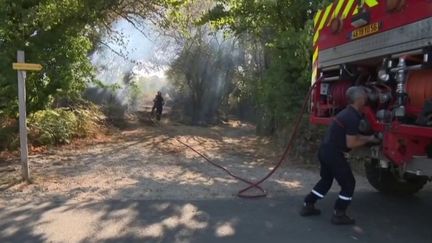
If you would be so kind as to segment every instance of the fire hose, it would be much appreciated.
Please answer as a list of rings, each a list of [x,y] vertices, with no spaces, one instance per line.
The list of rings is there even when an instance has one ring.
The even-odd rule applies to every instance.
[[[212,165],[220,169],[236,180],[246,183],[248,186],[238,191],[237,196],[241,198],[251,199],[262,198],[267,196],[267,192],[260,186],[263,182],[270,178],[280,167],[286,159],[291,150],[297,134],[299,130],[303,117],[307,110],[309,101],[312,91],[318,82],[315,82],[311,87],[308,92],[303,102],[303,104],[299,114],[294,124],[294,128],[292,131],[286,147],[283,153],[275,167],[266,175],[261,179],[254,182],[243,178],[234,174],[226,168],[216,163],[202,153],[198,151],[194,148],[188,144],[182,141],[178,138],[176,138],[177,141],[201,157],[207,162]],[[259,193],[253,194],[248,194],[246,193],[253,189],[259,190]],[[156,122],[155,124],[159,126]]]

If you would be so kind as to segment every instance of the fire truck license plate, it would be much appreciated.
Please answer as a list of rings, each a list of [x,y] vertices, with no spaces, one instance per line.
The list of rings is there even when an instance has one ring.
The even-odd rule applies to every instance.
[[[379,23],[374,23],[357,29],[352,32],[351,37],[352,40],[356,39],[373,34],[379,31],[381,26],[381,24]]]

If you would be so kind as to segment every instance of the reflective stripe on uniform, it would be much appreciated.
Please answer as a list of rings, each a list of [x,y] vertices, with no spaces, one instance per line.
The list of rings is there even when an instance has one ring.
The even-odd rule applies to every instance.
[[[351,201],[352,199],[352,197],[347,197],[340,195],[339,194],[339,198],[346,201]]]
[[[325,196],[320,193],[314,190],[312,190],[312,193],[321,198],[325,198],[323,197]]]

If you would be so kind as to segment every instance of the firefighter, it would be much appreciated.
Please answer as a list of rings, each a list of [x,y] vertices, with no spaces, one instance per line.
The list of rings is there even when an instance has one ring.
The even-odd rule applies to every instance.
[[[161,118],[162,113],[164,104],[164,100],[160,91],[158,91],[153,101],[154,102],[151,113],[152,113],[153,116],[155,109],[156,111],[156,119],[159,121]]]
[[[303,207],[300,213],[303,216],[309,216],[318,215],[322,212],[314,206],[319,199],[323,199],[331,187],[334,179],[338,182],[341,190],[334,206],[334,212],[331,221],[333,224],[340,225],[355,224],[355,220],[346,215],[346,211],[351,202],[353,196],[355,185],[355,179],[352,172],[351,167],[346,158],[349,151],[354,148],[362,146],[368,143],[379,143],[379,140],[374,136],[363,136],[359,134],[359,125],[362,118],[361,112],[367,101],[367,95],[364,89],[358,86],[348,88],[346,95],[349,104],[345,109],[339,112],[329,127],[321,143],[318,153],[318,157],[320,164],[320,174],[321,178],[310,193],[305,197]]]

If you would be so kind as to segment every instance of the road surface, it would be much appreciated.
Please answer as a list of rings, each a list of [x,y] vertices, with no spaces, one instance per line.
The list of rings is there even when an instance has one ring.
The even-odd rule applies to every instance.
[[[329,221],[335,192],[319,204],[323,211],[321,216],[310,218],[302,218],[297,214],[302,197],[294,196],[255,200],[229,199],[203,200],[106,200],[98,202],[76,203],[68,203],[64,201],[49,201],[36,204],[30,203],[24,205],[0,209],[0,242],[155,242],[179,243],[224,242],[248,243],[257,242],[293,242],[300,243],[304,242],[337,243],[357,242],[380,243],[384,242],[401,243],[432,243],[431,219],[432,215],[432,192],[430,188],[415,197],[409,198],[395,198],[383,196],[371,190],[357,192],[351,211],[358,221],[357,226],[332,226]]]
[[[319,178],[317,168],[307,169],[288,163],[263,185],[269,192],[269,198],[257,200],[243,200],[235,197],[235,193],[246,185],[232,179],[221,171],[211,166],[176,142],[175,138],[180,138],[206,154],[215,161],[229,168],[235,173],[253,180],[263,177],[270,169],[277,156],[272,154],[274,149],[255,135],[253,127],[240,125],[236,127],[224,127],[203,128],[180,126],[169,127],[165,130],[141,127],[124,131],[110,142],[83,147],[63,147],[48,153],[31,157],[30,163],[35,183],[31,185],[17,184],[0,193],[0,242],[158,242],[177,243],[226,242],[249,243],[307,242],[332,243],[363,242],[372,243],[393,242],[432,243],[432,183],[414,197],[404,198],[385,197],[373,190],[363,176],[357,175],[357,189],[351,212],[358,222],[356,226],[334,226],[330,224],[333,203],[338,191],[336,184],[328,197],[318,205],[324,211],[322,216],[311,218],[302,218],[297,214],[304,196]],[[19,177],[19,161],[15,164],[17,177]]]

